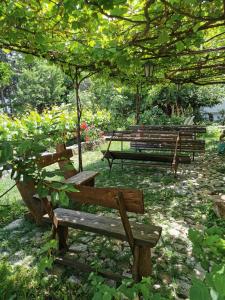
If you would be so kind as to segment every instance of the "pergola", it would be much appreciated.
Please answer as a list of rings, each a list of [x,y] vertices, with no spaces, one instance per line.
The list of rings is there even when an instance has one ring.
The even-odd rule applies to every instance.
[[[65,73],[69,75],[72,80],[76,95],[75,100],[77,108],[77,128],[79,155],[79,169],[82,170],[82,164],[80,134],[80,121],[82,110],[79,95],[79,86],[84,79],[98,73],[105,77],[116,76],[121,79],[125,76],[143,77],[143,67],[146,63],[154,65],[154,83],[170,81],[176,83],[192,83],[200,85],[225,83],[225,39],[225,1],[221,0],[210,1],[146,0],[133,1],[129,0],[82,0],[78,1],[66,0],[33,0],[29,1],[19,0],[5,0],[1,2],[0,13],[0,48],[6,51],[18,51],[25,54],[44,58],[61,66]],[[144,78],[145,82],[151,82],[152,78]]]

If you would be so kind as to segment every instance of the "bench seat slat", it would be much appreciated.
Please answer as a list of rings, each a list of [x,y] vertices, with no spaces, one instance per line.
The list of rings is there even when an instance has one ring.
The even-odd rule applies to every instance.
[[[106,151],[102,151],[103,155],[105,155],[105,158],[122,159],[129,160],[148,161],[161,162],[165,162],[172,163],[174,155],[165,154],[153,153],[137,153],[121,151],[110,151],[106,152]],[[178,154],[178,161],[181,163],[191,163],[191,160],[189,156],[179,156]]]
[[[66,226],[82,230],[96,233],[112,237],[125,241],[127,241],[127,237],[122,224],[121,219],[112,218],[107,216],[97,215],[79,211],[70,210],[68,209],[58,208],[54,210],[59,225]],[[144,224],[139,224],[134,222],[130,222],[135,242],[137,245],[154,247],[157,243],[159,239],[161,234],[162,228],[157,226]],[[47,222],[51,222],[48,215],[44,215],[43,219]]]
[[[69,178],[64,181],[66,183],[70,183],[75,185],[79,185],[83,184],[88,181],[96,177],[99,173],[100,172],[90,171],[83,171],[79,173],[78,173],[75,175]]]

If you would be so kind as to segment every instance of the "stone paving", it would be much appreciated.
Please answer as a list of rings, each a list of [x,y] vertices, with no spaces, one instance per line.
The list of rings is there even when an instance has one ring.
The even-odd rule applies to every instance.
[[[139,170],[134,168],[124,169],[122,178],[120,166],[116,167],[109,178],[106,163],[99,161],[99,155],[92,151],[91,154],[85,153],[93,163],[86,166],[90,169],[99,169],[101,174],[97,180],[97,186],[128,186],[143,189],[146,211],[144,215],[130,214],[130,219],[142,222],[152,222],[163,227],[162,238],[153,252],[153,279],[155,283],[154,288],[158,290],[169,290],[174,299],[187,299],[192,276],[204,277],[205,271],[192,255],[192,247],[188,237],[188,228],[204,229],[205,207],[210,207],[214,196],[225,192],[224,184],[225,180],[225,160],[215,154],[208,154],[203,157],[199,157],[192,164],[180,169],[177,180],[167,171],[152,170],[147,169]],[[100,267],[112,271],[120,272],[124,275],[130,276],[131,255],[128,244],[94,234],[71,230],[69,241],[72,248],[81,262],[88,262],[97,269]],[[48,240],[50,231],[48,227],[38,227],[20,217],[0,230],[0,259],[5,259],[13,265],[26,265],[32,267],[37,263],[41,245]],[[82,282],[82,276],[70,274],[68,279],[75,284]],[[63,267],[55,266],[51,272],[60,277],[64,271]],[[107,215],[115,215],[114,212],[100,211]],[[114,285],[110,280],[109,284]]]

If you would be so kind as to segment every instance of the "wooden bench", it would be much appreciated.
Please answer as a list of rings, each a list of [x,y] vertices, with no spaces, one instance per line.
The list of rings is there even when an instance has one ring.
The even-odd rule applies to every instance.
[[[161,235],[162,228],[154,225],[141,224],[134,222],[130,222],[127,213],[128,212],[143,214],[144,212],[143,192],[135,189],[109,188],[97,188],[85,186],[78,186],[79,192],[68,193],[69,197],[75,202],[84,204],[95,205],[115,209],[119,211],[120,218],[115,218],[62,208],[57,208],[53,210],[49,209],[50,205],[47,199],[42,199],[47,207],[48,214],[44,215],[43,221],[52,223],[59,242],[59,249],[61,254],[56,261],[63,264],[71,266],[79,267],[79,271],[92,271],[92,268],[73,260],[68,259],[68,254],[64,254],[70,249],[67,244],[68,232],[68,227],[95,233],[128,242],[133,256],[133,263],[132,274],[135,281],[139,281],[144,276],[149,276],[152,270],[151,263],[151,248],[155,247]],[[115,279],[121,279],[121,275],[111,274],[100,270],[99,274]]]
[[[178,151],[180,142],[180,136],[179,132],[166,132],[162,135],[156,134],[150,134],[143,132],[121,131],[117,131],[110,134],[105,139],[110,141],[106,151],[102,151],[103,155],[103,159],[106,158],[108,162],[110,170],[111,171],[113,164],[117,164],[114,160],[119,160],[122,162],[122,166],[125,165],[134,165],[133,161],[141,161],[136,165],[143,166],[155,166],[159,167],[168,166],[173,170],[175,177],[177,173],[178,165],[181,163],[189,164],[192,161],[188,155],[180,155]],[[123,147],[121,146],[121,151],[111,151],[110,146],[112,141],[121,141],[121,145],[123,142],[130,142],[136,146],[135,150],[142,150],[137,147],[144,145],[151,145],[148,150],[159,150],[162,152],[145,153],[137,152],[133,152],[123,151]],[[166,153],[169,149],[171,153]]]
[[[78,172],[73,165],[72,161],[70,159],[73,155],[72,150],[66,148],[65,144],[61,144],[56,146],[56,152],[52,153],[44,153],[37,159],[37,163],[38,167],[43,168],[49,166],[53,164],[58,163],[60,169],[65,179],[64,180],[65,183],[71,183],[77,186],[82,185],[90,186],[94,186],[95,178],[99,173],[95,171],[88,171]],[[30,212],[34,219],[38,222],[40,221],[42,217],[46,212],[40,202],[41,201],[34,201],[36,200],[32,197],[37,193],[35,188],[36,184],[33,180],[23,182],[19,181],[17,183],[17,187],[21,195],[23,200],[27,206]]]
[[[146,142],[131,142],[130,145],[131,149],[135,149],[136,151],[149,150],[159,150],[170,151],[174,149],[174,143],[170,143],[172,142],[168,138],[173,135],[176,136],[178,132],[166,131],[148,131],[140,129],[137,132],[137,134],[144,135],[150,137],[151,137],[152,141]],[[180,136],[178,146],[177,144],[177,149],[178,153],[182,153],[189,152],[193,153],[193,158],[194,160],[195,153],[204,153],[205,151],[205,142],[204,140],[194,139],[193,133],[187,132],[179,132]]]
[[[178,152],[192,152],[193,156],[193,161],[196,153],[205,153],[205,141],[202,139],[200,139],[196,136],[200,134],[206,133],[206,127],[204,126],[189,125],[183,126],[172,125],[170,126],[166,125],[160,126],[145,126],[137,125],[130,127],[131,132],[139,134],[142,133],[152,136],[164,137],[164,135],[174,132],[174,133],[179,132],[180,134],[180,142],[178,145]],[[145,142],[146,143],[131,143],[131,149],[134,149],[138,151],[147,150],[157,149],[157,145],[153,143],[153,144]],[[164,150],[172,150],[171,149],[170,145],[167,145],[167,149],[164,146]]]

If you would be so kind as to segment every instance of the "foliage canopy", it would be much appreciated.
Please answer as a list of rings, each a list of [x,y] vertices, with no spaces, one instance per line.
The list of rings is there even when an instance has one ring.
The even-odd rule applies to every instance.
[[[1,4],[0,15],[0,47],[9,50],[16,50],[26,53],[44,57],[50,60],[67,66],[80,67],[95,70],[101,70],[104,66],[104,72],[114,75],[120,74],[127,76],[134,74],[141,74],[141,67],[145,61],[152,61],[157,68],[156,82],[166,80],[188,82],[203,84],[211,82],[224,82],[224,21],[225,9],[223,0],[208,1],[190,0],[191,1],[167,0],[158,1],[152,0],[115,0],[111,1],[101,0],[80,0],[75,2],[70,0],[58,1],[46,0],[38,1],[6,0]]]

